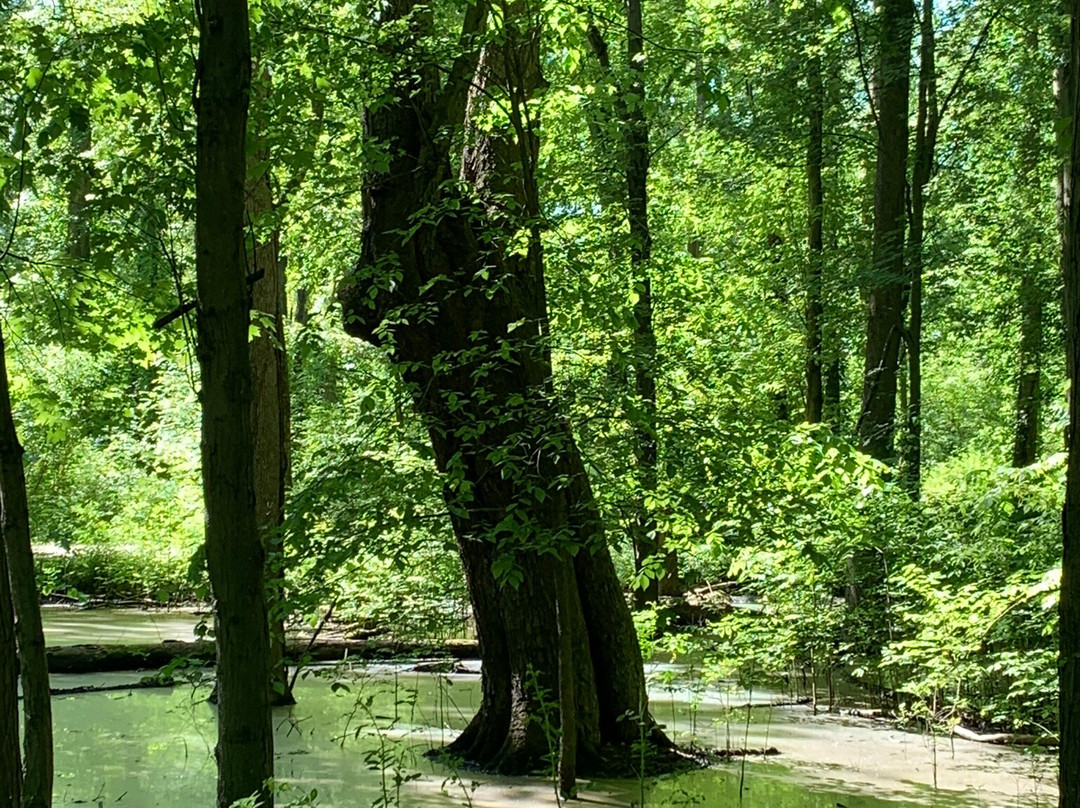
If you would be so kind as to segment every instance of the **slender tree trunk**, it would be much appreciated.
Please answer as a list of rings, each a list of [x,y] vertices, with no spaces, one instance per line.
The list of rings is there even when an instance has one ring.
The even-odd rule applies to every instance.
[[[831,328],[826,332],[825,347],[827,358],[824,369],[824,384],[823,419],[835,429],[840,429],[843,425],[841,406],[841,398],[843,382],[843,347],[835,328]]]
[[[920,27],[920,62],[915,147],[912,175],[909,257],[910,269],[910,314],[906,335],[909,381],[909,401],[906,410],[906,433],[901,444],[901,465],[909,493],[915,498],[919,497],[921,481],[921,350],[926,191],[933,174],[939,122],[935,52],[936,47],[932,0],[923,0]]]
[[[22,807],[27,808],[52,808],[53,756],[51,698],[40,607],[40,595],[36,585],[23,461],[23,448],[19,442],[12,413],[3,339],[0,335],[0,525],[10,583],[10,591],[16,619],[16,637],[18,646],[24,717]]]
[[[806,389],[805,420],[810,423],[821,423],[824,412],[823,356],[823,323],[824,301],[822,278],[823,260],[823,185],[822,181],[824,96],[820,55],[816,50],[809,58],[807,70],[807,90],[809,98],[807,164],[808,213],[808,265],[805,315],[806,319]]]
[[[601,749],[610,743],[627,755],[639,732],[638,715],[652,740],[665,740],[648,715],[641,656],[628,609],[607,550],[597,508],[569,423],[554,395],[549,352],[536,168],[539,148],[531,100],[540,89],[538,17],[531,3],[519,1],[502,6],[505,30],[488,44],[478,62],[474,43],[484,27],[487,7],[482,1],[466,9],[462,54],[444,79],[435,70],[401,70],[387,100],[365,113],[365,134],[389,145],[389,171],[364,182],[365,227],[361,260],[339,292],[349,333],[387,348],[428,428],[460,551],[480,639],[483,668],[481,708],[450,749],[475,764],[510,774],[544,770],[544,758],[561,752],[562,788],[569,789],[570,772],[601,769]],[[504,99],[511,127],[491,133],[482,126],[490,95]],[[559,726],[573,733],[559,749],[549,749],[542,723],[554,702]],[[473,192],[463,192],[455,180],[453,146],[463,127],[469,130],[460,176]],[[417,0],[389,0],[383,21],[392,22],[412,15]],[[419,25],[393,46],[398,53],[424,32]],[[517,234],[528,233],[526,249],[510,249]],[[443,210],[438,219],[415,217],[418,210]],[[400,222],[417,220],[419,227],[405,237]],[[395,283],[385,282],[391,267]]]
[[[90,175],[84,155],[91,149],[92,141],[89,110],[81,106],[75,106],[69,114],[69,128],[72,146],[71,171],[68,185],[67,254],[72,259],[81,261],[90,258],[90,222],[86,212],[88,195],[90,191]]]
[[[626,98],[626,178],[632,284],[636,301],[633,307],[633,360],[635,391],[641,410],[634,423],[635,462],[640,488],[633,531],[636,568],[639,572],[650,558],[659,554],[664,557],[664,573],[641,592],[640,601],[656,603],[659,594],[679,594],[677,559],[674,554],[665,552],[663,539],[650,503],[655,499],[658,486],[657,382],[657,342],[653,325],[652,281],[651,277],[652,241],[648,212],[649,127],[645,112],[645,60],[641,0],[627,0],[627,61],[631,82]]]
[[[1070,808],[1080,804],[1080,396],[1077,391],[1080,380],[1080,198],[1076,195],[1080,186],[1080,93],[1076,84],[1080,73],[1080,0],[1070,0],[1067,7],[1071,22],[1063,80],[1060,85],[1060,101],[1068,127],[1060,139],[1064,164],[1060,189],[1063,211],[1061,270],[1063,279],[1063,312],[1066,348],[1066,369],[1070,381],[1068,451],[1065,505],[1063,509],[1063,552],[1059,601],[1059,738],[1059,807]]]
[[[239,799],[255,795],[265,807],[274,801],[267,782],[274,772],[269,697],[270,656],[264,571],[265,557],[256,521],[251,418],[251,368],[248,341],[250,302],[246,283],[245,224],[245,142],[250,83],[250,49],[246,0],[203,0],[200,19],[196,186],[196,265],[199,300],[198,328],[202,386],[202,451],[207,563],[215,601],[218,703],[218,807],[226,808]]]
[[[19,744],[19,713],[17,696],[18,688],[19,665],[15,634],[15,617],[9,583],[9,573],[5,554],[0,551],[0,808],[20,808],[22,784],[22,768]]]
[[[1042,280],[1043,266],[1040,238],[1032,238],[1033,245],[1027,251],[1028,258],[1023,267],[1018,292],[1018,304],[1020,312],[1020,341],[1018,363],[1016,416],[1012,458],[1014,468],[1027,467],[1037,461],[1039,453],[1041,396],[1041,360],[1043,349],[1043,313],[1045,302]],[[1025,139],[1020,177],[1026,187],[1040,187],[1041,119],[1034,109],[1030,114]],[[1038,31],[1032,31],[1029,36],[1028,44],[1032,53],[1037,53],[1039,46]]]
[[[894,441],[898,359],[903,329],[903,299],[907,279],[904,270],[905,202],[908,144],[909,67],[911,52],[914,9],[911,0],[878,0],[878,52],[873,91],[878,137],[874,197],[873,266],[868,281],[868,309],[862,405],[858,428],[861,448],[876,459],[895,462]]]
[[[250,272],[262,276],[252,284],[252,308],[260,332],[250,343],[252,386],[252,421],[256,516],[267,558],[267,587],[271,606],[270,625],[271,657],[270,698],[273,705],[295,704],[286,669],[283,603],[285,581],[281,555],[281,530],[284,522],[286,493],[290,474],[290,397],[285,336],[286,284],[285,265],[280,256],[280,224],[267,222],[275,216],[272,190],[266,165],[270,154],[264,148],[249,159],[246,207],[254,246],[249,256]],[[271,77],[265,70],[260,78],[261,95],[269,93]]]
[[[1012,462],[1014,468],[1023,468],[1037,462],[1039,449],[1040,412],[1041,358],[1043,347],[1043,294],[1039,282],[1036,266],[1031,266],[1022,276],[1018,293],[1021,318],[1021,333],[1017,389],[1016,418]]]

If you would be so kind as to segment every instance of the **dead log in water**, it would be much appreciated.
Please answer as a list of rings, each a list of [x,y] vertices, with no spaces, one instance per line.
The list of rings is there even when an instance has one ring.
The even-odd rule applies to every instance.
[[[215,647],[212,641],[198,640],[193,642],[167,641],[163,643],[114,645],[81,645],[49,648],[47,654],[50,673],[79,674],[164,668],[180,658],[210,665],[215,660]],[[310,648],[306,639],[287,643],[286,656],[291,661],[329,662],[351,659],[364,661],[441,656],[456,659],[478,658],[479,653],[478,643],[472,640],[453,640],[442,643],[383,640],[336,640],[317,643]]]

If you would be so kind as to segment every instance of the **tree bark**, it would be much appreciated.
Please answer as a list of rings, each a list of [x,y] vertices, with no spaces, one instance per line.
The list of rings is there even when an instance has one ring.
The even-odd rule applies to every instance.
[[[19,667],[15,635],[15,619],[9,582],[9,573],[5,554],[0,552],[0,808],[20,808],[22,781],[22,768],[19,744],[19,713],[17,700]]]
[[[841,408],[841,398],[843,383],[843,347],[840,337],[835,328],[830,328],[826,333],[826,343],[828,359],[824,369],[824,389],[823,418],[835,429],[841,429],[843,425],[843,420]]]
[[[207,564],[215,602],[215,633],[217,649],[218,735],[218,807],[226,808],[239,799],[255,795],[265,807],[274,802],[267,783],[274,770],[268,687],[253,684],[268,682],[270,667],[264,571],[265,556],[256,522],[251,421],[251,369],[248,342],[250,302],[247,290],[244,229],[246,125],[250,84],[250,49],[246,0],[202,0],[198,65],[196,194],[196,268],[199,299],[198,330],[202,388],[202,452]]]
[[[820,54],[816,50],[810,55],[807,68],[808,120],[807,171],[808,212],[808,264],[805,314],[806,318],[806,352],[805,373],[806,383],[805,420],[812,424],[822,422],[824,411],[823,357],[823,326],[824,300],[822,280],[823,258],[823,185],[822,181],[824,96]]]
[[[904,271],[905,199],[908,147],[909,74],[914,10],[911,0],[877,0],[879,27],[877,41],[878,52],[873,91],[878,136],[875,181],[872,255],[873,265],[868,281],[868,310],[862,402],[858,431],[861,449],[879,460],[895,462],[894,440],[898,360],[903,330],[903,298],[907,279]]]
[[[18,439],[12,412],[3,339],[0,334],[0,527],[10,583],[10,592],[16,620],[15,631],[18,648],[20,677],[24,694],[23,707],[24,720],[22,808],[52,808],[53,754],[51,700],[44,637],[41,619],[39,590],[36,585],[23,461],[23,449]]]
[[[558,655],[558,672],[560,731],[560,744],[557,775],[559,792],[565,798],[573,797],[577,776],[577,716],[574,653],[582,634],[576,622],[580,615],[580,604],[577,600],[572,573],[572,562],[557,564],[555,570],[557,625],[559,642]]]
[[[270,657],[271,661],[270,698],[273,705],[295,704],[286,669],[283,600],[285,583],[281,554],[281,532],[284,521],[286,493],[290,474],[290,397],[284,324],[286,307],[285,265],[280,256],[280,225],[275,221],[268,227],[267,220],[275,216],[273,196],[268,169],[269,152],[263,147],[249,159],[246,195],[246,210],[252,236],[253,247],[249,254],[250,272],[258,278],[252,286],[252,308],[260,331],[250,343],[252,386],[251,422],[254,450],[254,473],[256,517],[267,559],[266,581],[270,605]],[[269,92],[270,74],[264,70],[259,82],[263,95]]]
[[[640,487],[633,528],[635,565],[639,573],[651,557],[659,555],[664,559],[663,572],[643,590],[639,590],[641,603],[656,603],[660,594],[681,594],[676,553],[666,551],[652,505],[658,489],[657,385],[657,341],[653,325],[652,262],[652,238],[648,212],[649,126],[645,111],[646,86],[642,7],[641,0],[627,0],[627,66],[631,77],[625,104],[627,205],[630,239],[631,280],[636,301],[633,305],[633,363],[636,398],[641,411],[634,421],[635,462]]]
[[[576,762],[566,758],[560,765],[584,772],[601,768],[601,748],[610,743],[627,753],[640,728],[626,713],[638,714],[657,743],[666,740],[648,716],[642,662],[631,619],[606,547],[596,504],[568,422],[553,392],[535,169],[539,148],[531,100],[543,87],[539,64],[538,20],[530,2],[503,5],[504,30],[476,54],[488,11],[483,1],[467,8],[460,55],[444,85],[435,70],[401,70],[385,100],[365,113],[365,135],[388,145],[389,171],[367,178],[364,189],[365,226],[360,260],[339,292],[349,333],[384,347],[401,373],[431,438],[473,605],[483,662],[482,705],[450,750],[476,765],[512,774],[542,770],[550,750],[542,723],[552,710],[574,710],[557,723],[575,728]],[[486,130],[482,125],[490,96],[500,98],[510,120]],[[412,14],[417,0],[390,0],[383,21],[392,22]],[[452,144],[463,127],[467,134],[459,183],[454,180]],[[396,53],[413,47],[425,31],[419,25],[392,46]]]
[[[1037,267],[1031,266],[1022,275],[1018,292],[1021,321],[1021,332],[1017,386],[1016,418],[1012,460],[1013,468],[1025,468],[1038,460],[1040,434],[1041,372],[1041,358],[1043,347],[1043,295],[1037,275]]]
[[[1043,315],[1046,298],[1043,288],[1043,254],[1041,239],[1033,238],[1034,246],[1027,251],[1027,260],[1021,269],[1022,273],[1018,290],[1018,304],[1020,312],[1020,341],[1018,361],[1016,417],[1013,444],[1012,463],[1015,468],[1027,467],[1037,461],[1039,452],[1041,397],[1041,361],[1043,349]],[[1033,109],[1030,114],[1024,139],[1020,180],[1025,187],[1039,187],[1040,158],[1042,153],[1041,136],[1041,116]],[[1028,44],[1032,53],[1037,53],[1039,46],[1038,30],[1029,34]]]
[[[909,254],[910,274],[909,320],[906,332],[908,367],[909,401],[906,410],[906,431],[901,446],[901,466],[909,493],[917,500],[921,484],[921,392],[921,351],[926,192],[933,175],[940,116],[937,98],[936,47],[932,0],[923,0],[920,22],[920,62],[914,160],[912,168]]]
[[[1065,501],[1063,509],[1063,551],[1059,600],[1059,736],[1059,807],[1064,808],[1080,805],[1080,396],[1076,393],[1080,380],[1080,199],[1076,196],[1080,185],[1080,96],[1076,80],[1080,73],[1080,0],[1071,0],[1066,7],[1071,21],[1061,93],[1063,120],[1068,122],[1060,140],[1064,162],[1060,188],[1063,210],[1061,269],[1063,281],[1063,316],[1065,328],[1066,368],[1071,387],[1068,404],[1069,412],[1068,454]]]
[[[90,257],[90,222],[86,214],[87,196],[90,191],[90,174],[84,154],[90,150],[92,143],[90,120],[90,112],[79,104],[73,108],[69,114],[69,128],[73,153],[71,157],[71,173],[68,184],[67,238],[67,255],[74,260],[84,261]]]
[[[634,330],[631,350],[636,411],[632,417],[633,448],[638,487],[630,530],[636,574],[649,567],[655,571],[654,558],[663,557],[659,576],[651,576],[646,587],[635,590],[635,601],[639,608],[658,601],[659,596],[682,594],[682,582],[679,575],[677,552],[666,549],[651,503],[658,489],[659,459],[656,380],[658,361],[657,341],[653,323],[652,240],[648,209],[648,181],[651,158],[649,147],[649,125],[645,110],[646,90],[642,0],[627,0],[627,70],[631,81],[614,99],[614,115],[623,133],[622,151],[625,186],[624,202],[628,217],[632,290],[635,300],[632,307]],[[599,65],[608,74],[612,73],[608,44],[599,30],[591,25],[587,34]],[[609,145],[598,124],[593,123],[593,134],[601,154]]]

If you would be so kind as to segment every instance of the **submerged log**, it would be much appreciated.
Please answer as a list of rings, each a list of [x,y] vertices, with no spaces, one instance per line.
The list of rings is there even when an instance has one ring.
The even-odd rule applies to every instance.
[[[214,642],[199,640],[192,642],[167,641],[163,643],[116,645],[81,645],[51,648],[47,652],[50,673],[79,674],[157,668],[165,667],[178,658],[187,658],[196,662],[213,663],[215,656]],[[479,654],[478,642],[469,640],[454,640],[442,643],[371,640],[337,640],[317,643],[309,648],[306,641],[288,642],[285,654],[290,661],[332,662],[346,659],[371,660],[443,656],[459,659],[477,658]]]

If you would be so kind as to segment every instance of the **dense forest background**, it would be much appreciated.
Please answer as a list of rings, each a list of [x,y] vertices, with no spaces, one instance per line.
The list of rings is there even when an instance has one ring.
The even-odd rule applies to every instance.
[[[620,2],[545,3],[536,92],[524,101],[524,118],[538,138],[537,205],[521,228],[542,243],[553,381],[577,439],[623,583],[636,594],[636,620],[645,650],[698,651],[714,675],[802,672],[818,680],[843,672],[927,719],[1053,733],[1057,719],[1057,607],[1068,415],[1060,302],[1058,182],[1062,128],[1054,90],[1067,28],[1053,7],[1033,2],[882,3],[782,0],[646,2],[637,22]],[[0,116],[7,124],[0,142],[0,296],[15,417],[23,443],[40,584],[46,596],[172,602],[206,599],[194,309],[195,18],[187,5],[147,0],[48,3],[0,2]],[[282,618],[317,620],[332,603],[336,614],[403,637],[453,636],[467,630],[468,597],[444,491],[454,472],[438,472],[430,437],[388,349],[347,335],[338,291],[353,288],[364,228],[363,186],[394,158],[362,121],[395,98],[395,70],[450,70],[463,47],[455,4],[433,3],[424,36],[401,39],[407,25],[360,4],[251,1],[253,70],[247,165],[253,361],[282,451],[255,465],[281,484],[271,556]],[[679,612],[678,596],[693,589],[750,596],[761,611],[738,610],[680,634],[657,635]],[[514,584],[515,553],[495,557],[495,578]],[[511,127],[515,118],[493,103],[488,126]],[[424,226],[424,211],[400,229]]]

